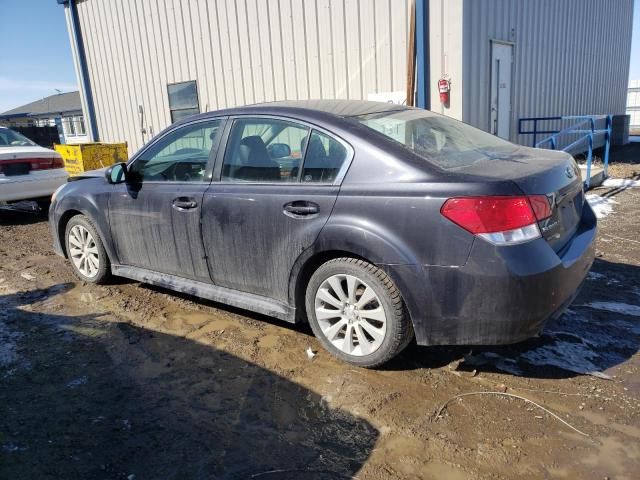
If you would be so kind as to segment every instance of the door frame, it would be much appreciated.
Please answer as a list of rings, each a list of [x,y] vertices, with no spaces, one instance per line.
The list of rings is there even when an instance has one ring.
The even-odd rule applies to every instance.
[[[512,128],[514,124],[514,89],[515,67],[516,43],[510,41],[491,38],[489,41],[489,69],[488,73],[489,77],[488,88],[488,97],[489,101],[488,116],[489,133],[492,133],[492,123],[491,119],[492,115],[491,108],[491,102],[493,75],[492,76],[493,66],[493,45],[498,44],[512,47],[511,76],[511,85],[509,97],[510,101],[509,124],[509,135],[507,140],[511,141],[512,133]],[[495,135],[497,136],[497,131]]]

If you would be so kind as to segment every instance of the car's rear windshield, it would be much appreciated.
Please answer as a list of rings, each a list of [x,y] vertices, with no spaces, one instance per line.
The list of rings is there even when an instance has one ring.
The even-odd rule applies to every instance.
[[[369,114],[352,117],[364,125],[383,134],[389,138],[400,143],[422,157],[443,168],[449,169],[467,166],[479,160],[484,160],[494,158],[501,158],[517,149],[516,145],[456,120],[421,109],[407,109]]]
[[[29,146],[35,146],[36,144],[21,134],[7,128],[0,128],[0,147]]]

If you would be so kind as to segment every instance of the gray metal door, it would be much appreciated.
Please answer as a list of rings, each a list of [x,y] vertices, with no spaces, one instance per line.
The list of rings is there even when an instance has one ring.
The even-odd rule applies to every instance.
[[[491,41],[491,87],[490,96],[491,102],[490,111],[491,133],[505,139],[510,139],[511,119],[511,112],[512,62],[513,44]]]

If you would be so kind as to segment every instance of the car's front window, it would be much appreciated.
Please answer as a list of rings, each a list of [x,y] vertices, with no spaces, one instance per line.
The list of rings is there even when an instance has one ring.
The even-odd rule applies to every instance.
[[[204,180],[204,175],[215,139],[221,124],[221,120],[211,120],[190,125],[174,130],[141,154],[133,163],[130,168],[131,174],[140,180],[153,181],[166,181],[195,182]]]
[[[514,151],[518,146],[456,120],[424,110],[416,109],[406,109],[396,111],[375,113],[353,117],[362,124],[400,143],[422,157],[443,168],[453,168],[466,166],[478,160],[490,158],[497,158],[504,154]]]
[[[31,146],[38,146],[26,137],[19,133],[9,129],[4,128],[0,130],[0,147]]]

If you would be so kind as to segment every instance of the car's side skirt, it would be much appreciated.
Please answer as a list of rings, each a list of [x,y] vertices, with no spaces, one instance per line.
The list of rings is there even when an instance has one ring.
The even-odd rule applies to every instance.
[[[162,287],[232,306],[249,310],[290,322],[295,322],[295,309],[285,304],[266,297],[239,291],[180,277],[131,266],[119,265],[111,265],[113,275],[119,276]]]

